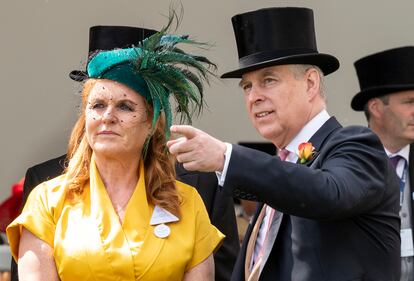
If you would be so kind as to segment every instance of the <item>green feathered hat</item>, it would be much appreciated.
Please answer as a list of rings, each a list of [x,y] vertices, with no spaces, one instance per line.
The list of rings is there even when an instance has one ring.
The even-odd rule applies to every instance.
[[[181,121],[191,123],[193,113],[200,113],[204,105],[203,96],[203,83],[208,81],[209,75],[214,74],[209,70],[217,67],[205,57],[188,53],[177,47],[178,44],[190,44],[200,47],[206,45],[190,39],[188,35],[175,35],[167,33],[173,19],[171,16],[168,25],[158,32],[146,38],[131,48],[117,49],[98,52],[89,62],[87,66],[87,76],[91,78],[106,79],[121,83],[131,88],[144,97],[153,106],[154,112],[152,123],[153,130],[162,111],[166,118],[166,140],[170,138],[170,128],[172,124],[173,114],[169,98],[173,95],[178,107],[177,111],[181,116]]]

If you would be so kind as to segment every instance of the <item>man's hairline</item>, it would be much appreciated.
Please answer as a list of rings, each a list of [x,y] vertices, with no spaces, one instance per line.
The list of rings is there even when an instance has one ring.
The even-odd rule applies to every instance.
[[[313,68],[318,71],[319,74],[323,74],[323,73],[318,66],[310,64],[275,64],[277,65],[273,65],[260,68],[247,72],[243,73],[241,78],[238,84],[240,88],[244,82],[243,77],[243,75],[250,73],[257,72],[255,71],[260,71],[264,69],[269,69],[274,67],[283,66],[288,66],[288,67],[290,71],[294,76],[296,79],[295,71],[291,69],[295,66],[309,66],[305,71],[305,72],[312,68]]]

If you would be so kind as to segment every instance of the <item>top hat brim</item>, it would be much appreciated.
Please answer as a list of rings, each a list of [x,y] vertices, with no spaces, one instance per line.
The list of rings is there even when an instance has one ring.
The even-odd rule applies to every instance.
[[[354,96],[351,102],[351,108],[356,111],[363,111],[364,109],[365,104],[372,98],[383,96],[391,93],[403,91],[410,90],[414,89],[414,84],[393,84],[395,85],[390,85],[374,87],[368,88],[361,91]]]
[[[314,53],[310,54],[302,54],[287,56],[259,62],[251,64],[247,66],[242,66],[238,69],[233,71],[227,72],[221,75],[221,78],[241,78],[243,74],[256,70],[267,67],[279,65],[296,64],[306,64],[315,65],[319,67],[325,75],[332,73],[338,69],[340,64],[337,58],[331,55],[320,53]]]

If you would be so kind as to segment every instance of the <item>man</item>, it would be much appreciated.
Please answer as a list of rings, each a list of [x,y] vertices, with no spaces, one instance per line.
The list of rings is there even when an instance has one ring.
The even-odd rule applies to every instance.
[[[395,167],[397,174],[400,178],[400,192],[401,244],[401,281],[414,281],[413,238],[412,232],[413,226],[413,191],[410,184],[414,182],[414,170],[413,166],[414,160],[414,121],[414,46],[408,46],[383,51],[362,58],[355,62],[355,66],[361,90],[353,99],[351,105],[355,111],[364,111],[369,127],[378,135],[384,146],[386,152]]]
[[[269,8],[237,15],[232,18],[239,55],[239,69],[224,74],[222,78],[241,78],[240,82],[250,119],[260,135],[273,143],[280,151],[280,158],[236,145],[227,144],[191,126],[172,126],[171,131],[183,136],[168,143],[169,148],[186,170],[218,171],[223,192],[245,199],[262,202],[250,226],[234,269],[232,280],[276,280],[281,281],[398,280],[400,275],[399,258],[400,247],[398,210],[399,206],[397,178],[376,135],[367,128],[359,126],[344,128],[327,113],[323,89],[323,76],[334,72],[339,66],[337,59],[330,55],[317,53],[312,10],[304,8]]]
[[[217,189],[217,176],[213,173],[199,173],[186,171],[179,163],[176,167],[177,178],[182,181],[195,187],[202,198],[208,212],[211,221],[226,237],[223,243],[219,249],[214,255],[215,267],[215,279],[223,281],[230,279],[231,274],[239,249],[239,245],[234,206],[232,198],[222,197]],[[95,26],[90,29],[89,46],[89,55],[93,54],[96,50],[109,50],[118,47],[126,47],[129,45],[137,44],[137,38],[147,37],[156,32],[152,30],[147,30],[149,34],[141,35],[136,33],[144,30],[132,27],[116,26]],[[23,197],[25,202],[28,195],[33,188],[42,182],[50,179],[62,174],[66,164],[66,154],[59,157],[34,166],[28,169],[25,176],[24,191]],[[73,80],[82,81],[87,78],[85,71],[71,71],[70,76]],[[17,281],[18,279],[16,265],[12,259],[12,280]]]

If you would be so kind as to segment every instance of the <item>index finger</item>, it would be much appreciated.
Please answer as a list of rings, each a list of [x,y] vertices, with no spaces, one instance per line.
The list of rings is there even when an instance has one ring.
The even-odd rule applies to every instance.
[[[170,127],[170,131],[173,133],[182,135],[186,137],[188,139],[190,139],[196,136],[198,130],[195,128],[189,125],[174,125]]]
[[[186,138],[184,137],[179,137],[181,138],[173,139],[172,139],[168,141],[167,142],[166,144],[168,148],[169,148],[176,143],[178,143],[186,140]]]

